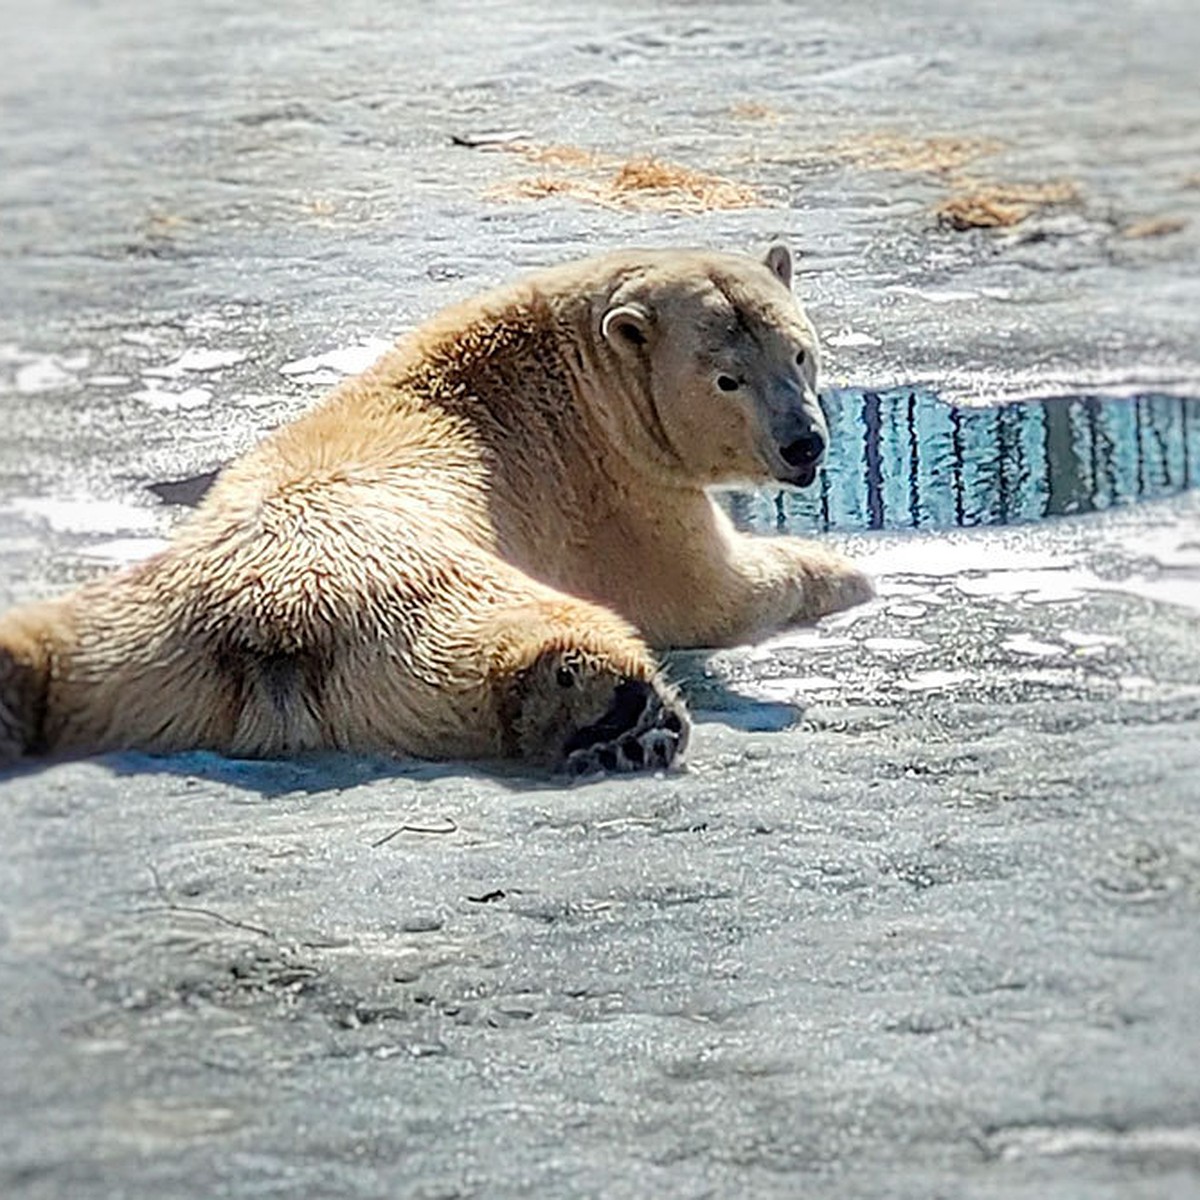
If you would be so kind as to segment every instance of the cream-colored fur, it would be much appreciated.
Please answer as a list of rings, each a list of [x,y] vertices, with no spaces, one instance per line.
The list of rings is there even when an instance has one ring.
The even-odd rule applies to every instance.
[[[811,482],[826,434],[815,396],[816,338],[790,293],[791,262],[785,248],[773,247],[765,262],[733,255],[671,250],[618,253],[551,269],[446,310],[222,473],[200,509],[154,558],[63,597],[0,617],[0,761],[32,753],[209,748],[242,755],[274,755],[314,748],[385,749],[437,757],[512,757],[579,770],[667,765],[687,742],[687,717],[648,648],[730,645],[854,604],[871,594],[866,578],[838,556],[810,542],[738,535],[704,489],[738,481]]]

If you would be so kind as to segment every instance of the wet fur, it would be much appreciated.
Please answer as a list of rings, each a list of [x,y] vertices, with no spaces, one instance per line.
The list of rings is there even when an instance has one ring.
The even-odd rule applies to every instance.
[[[0,762],[28,754],[208,748],[238,755],[278,755],[318,748],[397,751],[436,757],[508,757],[573,768],[631,769],[670,761],[687,743],[686,715],[648,647],[731,644],[858,602],[870,593],[863,576],[824,548],[792,539],[753,539],[737,534],[703,489],[713,483],[778,477],[772,430],[795,418],[778,397],[810,396],[816,341],[775,263],[698,251],[621,253],[549,270],[445,311],[223,472],[203,504],[163,553],[60,598],[0,617]],[[736,403],[713,389],[717,369],[746,379]],[[808,349],[808,367],[792,367],[798,347]]]

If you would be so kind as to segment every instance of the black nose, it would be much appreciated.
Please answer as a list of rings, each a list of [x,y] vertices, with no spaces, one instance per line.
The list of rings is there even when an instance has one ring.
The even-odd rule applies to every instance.
[[[820,460],[826,448],[825,438],[818,432],[810,431],[781,448],[781,455],[788,465],[797,468],[815,466]]]

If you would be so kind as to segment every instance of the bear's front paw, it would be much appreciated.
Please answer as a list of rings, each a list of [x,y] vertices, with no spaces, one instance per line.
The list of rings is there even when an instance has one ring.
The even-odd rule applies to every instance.
[[[576,731],[565,743],[561,771],[576,778],[601,771],[626,772],[669,767],[685,751],[690,732],[690,721],[682,702],[674,692],[657,680],[625,679],[615,687],[611,704],[599,720]]]
[[[876,587],[871,577],[850,563],[846,563],[842,572],[834,579],[835,612],[869,602],[876,597]]]
[[[870,577],[843,556],[823,546],[788,538],[771,542],[784,557],[793,580],[793,609],[787,620],[787,624],[804,623],[866,603],[875,597],[875,587]]]

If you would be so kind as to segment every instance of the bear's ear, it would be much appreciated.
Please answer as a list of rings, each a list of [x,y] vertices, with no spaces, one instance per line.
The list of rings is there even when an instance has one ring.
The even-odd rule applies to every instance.
[[[645,345],[649,339],[651,327],[651,318],[649,312],[640,305],[632,304],[623,304],[609,309],[602,318],[601,331],[603,338],[616,348],[629,347],[639,347]]]
[[[779,242],[770,246],[764,260],[765,264],[787,289],[791,290],[793,277],[793,264],[791,252],[786,244]]]

